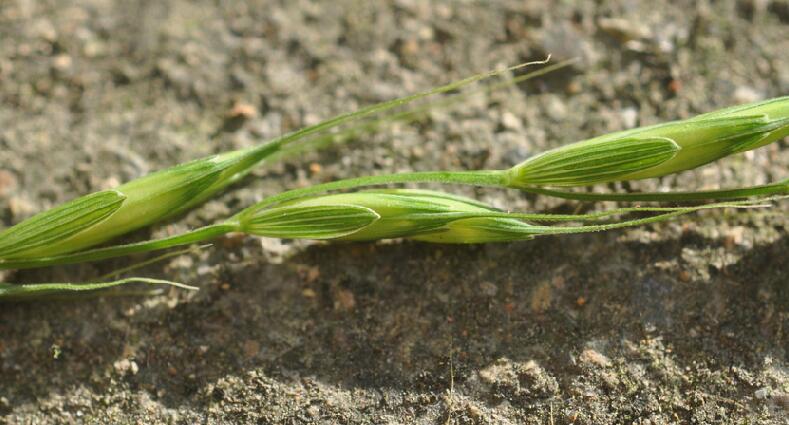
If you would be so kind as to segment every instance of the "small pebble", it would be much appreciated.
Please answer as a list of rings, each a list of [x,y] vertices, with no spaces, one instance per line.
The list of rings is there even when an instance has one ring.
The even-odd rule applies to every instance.
[[[322,168],[320,164],[313,162],[314,163],[310,163],[309,168],[310,174],[313,176],[319,174],[322,170]]]
[[[552,285],[557,289],[562,289],[564,288],[566,283],[566,279],[562,276],[560,275],[556,275],[552,280]]]
[[[560,121],[566,118],[567,112],[566,106],[564,104],[558,97],[550,96],[546,103],[546,111],[549,117],[556,121]]]
[[[580,93],[582,91],[582,87],[580,83],[574,80],[569,82],[568,83],[565,87],[565,92],[568,94],[572,95]]]
[[[742,245],[744,237],[745,231],[745,227],[741,226],[735,226],[726,232],[724,239],[724,246],[729,250],[733,248],[737,245]]]
[[[679,272],[678,277],[679,280],[684,283],[687,283],[691,281],[691,274],[687,270],[683,270]]]
[[[632,107],[628,107],[623,109],[620,113],[622,120],[623,126],[627,129],[636,127],[637,123],[638,113],[636,109]]]
[[[646,26],[631,20],[620,18],[602,18],[598,20],[598,27],[611,36],[622,42],[638,39],[651,38],[651,33]]]
[[[403,42],[400,46],[399,53],[403,56],[412,56],[416,55],[419,51],[419,44],[417,40],[413,39],[408,39]]]
[[[607,367],[611,366],[611,361],[604,355],[592,349],[586,349],[580,354],[579,359],[582,363],[594,365],[601,367]]]
[[[681,81],[676,79],[672,79],[668,84],[668,90],[675,94],[681,91],[682,87],[682,85]]]
[[[536,287],[533,291],[530,304],[532,312],[539,314],[545,313],[551,307],[553,295],[551,285],[545,282]]]
[[[335,309],[345,311],[349,311],[353,309],[356,305],[354,293],[346,289],[341,289],[335,294],[334,305]]]
[[[311,405],[311,406],[307,408],[307,413],[310,417],[315,418],[319,417],[320,415],[320,407],[316,405]]]
[[[0,170],[0,196],[3,196],[7,194],[16,189],[18,185],[17,180],[14,174],[6,170]]]
[[[253,117],[257,115],[257,109],[251,104],[239,101],[239,102],[234,103],[233,107],[228,111],[227,116],[230,118],[249,118]]]
[[[316,281],[317,281],[321,274],[319,266],[315,266],[313,267],[309,267],[306,272],[305,279],[306,283],[310,284]]]
[[[505,303],[503,306],[504,309],[507,314],[512,314],[515,310],[516,306],[515,303],[511,302],[507,302],[509,303]]]
[[[246,340],[243,344],[243,352],[246,358],[250,359],[256,357],[260,350],[260,345],[258,341],[252,340]]]
[[[783,393],[779,393],[781,394],[776,394],[772,395],[771,400],[774,404],[780,407],[784,410],[789,410],[789,394]]]
[[[477,422],[482,422],[485,417],[485,415],[483,411],[478,407],[477,406],[473,404],[466,407],[466,413]]]
[[[494,283],[486,281],[480,284],[480,292],[484,295],[488,297],[493,297],[497,294],[498,290],[498,288]]]
[[[764,99],[764,95],[759,92],[753,88],[748,86],[738,86],[734,93],[733,97],[736,103],[749,103],[758,101]]]
[[[52,62],[52,66],[56,71],[63,72],[68,71],[72,66],[73,60],[69,55],[65,54],[60,54],[55,56]]]
[[[35,206],[26,199],[19,197],[13,197],[7,202],[13,217],[25,217],[30,215],[36,210]]]
[[[113,365],[116,371],[121,374],[126,374],[135,375],[139,372],[139,367],[135,361],[128,359],[121,359],[123,360],[116,361]]]
[[[519,130],[523,128],[522,122],[516,115],[510,112],[504,112],[501,117],[501,122],[504,127],[511,130]]]

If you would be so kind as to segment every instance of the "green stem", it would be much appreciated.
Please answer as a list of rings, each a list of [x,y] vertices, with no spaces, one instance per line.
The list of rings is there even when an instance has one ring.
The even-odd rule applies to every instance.
[[[584,214],[537,214],[511,213],[506,213],[508,218],[514,218],[539,222],[551,222],[574,221],[579,222],[597,220],[617,215],[633,213],[656,212],[671,213],[690,209],[687,207],[635,207],[633,208],[621,208]],[[724,208],[748,208],[760,206],[748,201],[741,202],[719,203],[693,207],[693,210]]]
[[[789,178],[778,182],[745,188],[687,192],[670,192],[662,193],[656,192],[634,193],[586,193],[540,188],[536,187],[530,188],[521,188],[521,190],[531,193],[567,199],[585,201],[609,201],[632,202],[662,202],[698,201],[715,199],[720,200],[740,199],[749,197],[785,194],[789,193]]]
[[[48,283],[26,284],[18,284],[0,283],[0,301],[13,301],[31,298],[38,298],[55,294],[63,294],[77,292],[93,291],[103,289],[124,285],[130,283],[143,283],[152,285],[159,284],[164,284],[191,290],[197,290],[198,288],[180,283],[165,280],[145,278],[128,278],[110,282],[86,283]]]
[[[306,133],[301,133],[298,146],[280,150],[271,158],[276,159],[281,157],[294,155],[315,148],[319,148],[333,143],[338,139],[342,139],[341,143],[351,139],[361,133],[371,132],[387,123],[396,122],[408,123],[416,120],[423,116],[429,111],[446,107],[458,103],[472,95],[481,91],[489,93],[538,77],[568,66],[577,61],[576,59],[570,59],[513,78],[502,82],[488,85],[476,90],[469,91],[436,101],[426,103],[422,106],[376,119],[366,121],[337,133],[321,134],[306,140],[302,138],[318,133],[322,129],[312,130]],[[289,135],[275,141],[280,148],[296,139],[296,136]],[[424,95],[444,93],[443,91],[435,92],[429,91],[410,100],[416,100]],[[462,87],[452,86],[451,91]],[[361,109],[360,113],[367,115],[365,111]],[[354,118],[361,118],[364,116],[357,116]],[[342,122],[334,125],[336,126],[342,124]]]
[[[0,261],[0,269],[22,269],[96,261],[139,253],[165,249],[173,247],[187,245],[208,240],[238,230],[238,225],[230,221],[225,223],[203,227],[182,234],[160,239],[130,244],[107,247],[58,256],[30,259],[10,260]]]
[[[483,212],[470,212],[428,213],[424,214],[424,218],[443,218],[449,220],[458,220],[474,218],[504,218],[531,221],[573,221],[580,222],[585,221],[598,220],[612,216],[637,212],[661,212],[662,214],[643,219],[635,219],[617,223],[583,226],[535,226],[531,228],[543,231],[547,234],[558,233],[574,233],[596,231],[632,226],[642,222],[641,220],[653,220],[657,217],[671,217],[675,215],[688,213],[707,209],[730,208],[755,208],[768,206],[763,201],[771,201],[783,198],[770,198],[766,200],[757,200],[710,204],[692,207],[650,207],[622,208],[586,214],[541,214],[495,211]],[[421,214],[412,214],[412,218],[419,218]],[[642,223],[651,223],[655,221],[645,221]]]
[[[737,208],[750,207],[757,207],[757,205],[746,203],[734,203],[732,204],[714,204],[695,207],[677,209],[674,211],[645,218],[628,220],[622,222],[598,225],[576,226],[568,226],[564,227],[558,226],[535,226],[530,229],[543,235],[566,234],[597,232],[628,227],[632,227],[664,221],[674,217],[694,212],[705,209],[722,208],[733,207]]]
[[[428,96],[445,93],[458,89],[478,81],[530,66],[545,64],[550,60],[550,56],[544,60],[524,63],[503,69],[478,74],[441,86],[418,93],[368,106],[359,110],[339,115],[315,125],[298,130],[271,141],[270,145],[281,147],[293,141],[340,125],[346,122],[354,120],[403,105]],[[551,66],[549,70],[537,70],[534,75],[541,75],[567,65],[575,60],[569,60]]]
[[[312,139],[304,139],[311,136],[320,134],[349,122],[356,121],[375,114],[387,111],[423,98],[453,91],[473,83],[530,66],[545,64],[550,60],[550,54],[545,60],[528,62],[502,69],[478,74],[434,88],[414,94],[368,106],[355,111],[339,115],[314,125],[297,130],[274,139],[268,142],[245,150],[246,153],[241,160],[245,164],[242,170],[238,172],[227,182],[231,184],[247,175],[258,163],[275,155],[285,155],[302,151],[303,147],[309,147],[322,143],[323,137],[318,137],[317,141]],[[567,66],[576,61],[576,59],[569,59],[517,77],[511,81],[504,82],[499,85],[491,85],[489,90],[495,90],[502,86],[512,85],[518,82],[537,77]],[[392,121],[403,117],[416,116],[419,112],[418,108],[416,111],[408,111],[388,117],[382,118],[369,124],[362,123],[357,127],[362,131],[371,124],[375,128],[381,122]],[[171,217],[195,206],[193,204],[186,204],[180,209],[174,210]],[[444,103],[439,101],[434,103],[440,106]],[[352,128],[348,131],[353,132],[357,128]],[[297,146],[291,147],[292,143]],[[430,105],[425,106],[429,109]]]
[[[360,177],[336,181],[299,189],[295,189],[271,196],[239,213],[235,217],[255,212],[275,204],[325,192],[339,190],[355,189],[360,187],[392,184],[433,182],[447,184],[458,184],[478,186],[507,187],[507,170],[472,170],[470,171],[435,171],[413,172],[385,175]],[[789,193],[789,178],[779,182],[746,188],[688,192],[607,194],[599,193],[583,193],[548,189],[536,187],[518,188],[523,191],[566,199],[589,201],[619,201],[623,202],[674,201],[727,200]]]
[[[102,281],[109,279],[116,278],[124,274],[147,266],[153,264],[164,261],[164,260],[189,253],[193,253],[200,249],[206,248],[211,245],[202,245],[194,247],[188,247],[163,254],[151,259],[136,263],[113,271],[104,275],[103,275],[96,279]]]
[[[432,182],[448,184],[452,183],[467,185],[501,187],[505,182],[506,172],[499,170],[475,170],[471,171],[434,171],[414,172],[353,178],[321,184],[299,189],[295,189],[271,196],[233,216],[238,217],[245,214],[249,214],[275,204],[307,196],[330,191],[350,189],[366,186],[370,186],[407,183],[416,182],[421,183]]]
[[[182,234],[160,239],[130,244],[106,247],[66,255],[28,260],[9,260],[0,262],[0,269],[24,269],[48,266],[70,264],[91,261],[98,261],[122,256],[171,248],[205,241],[235,231],[240,231],[238,223],[231,221],[221,224],[204,227]],[[445,217],[457,219],[481,217],[514,218],[525,220],[544,221],[578,221],[595,220],[615,215],[638,212],[676,211],[678,208],[623,208],[613,210],[584,214],[537,214],[494,211],[486,213],[448,213]],[[184,253],[189,250],[183,250],[150,260],[112,273],[106,277],[110,277],[171,256]]]
[[[530,226],[531,234],[556,234],[590,232],[651,223],[664,220],[674,216],[704,209],[729,207],[736,208],[757,206],[754,200],[721,204],[714,204],[688,208],[656,207],[624,208],[586,214],[563,215],[559,214],[537,214],[496,211],[463,213],[445,213],[442,218],[456,220],[471,218],[511,218],[536,221],[581,221],[596,220],[610,216],[635,212],[669,212],[669,213],[644,219],[632,220],[619,223],[599,225],[558,227],[554,226]],[[102,260],[121,256],[170,248],[205,241],[235,231],[240,231],[239,224],[233,220],[222,224],[203,227],[183,234],[161,239],[131,244],[107,247],[67,255],[29,260],[13,260],[0,262],[0,269],[21,269]],[[150,261],[158,261],[171,255],[168,254]],[[431,214],[432,219],[440,216]]]

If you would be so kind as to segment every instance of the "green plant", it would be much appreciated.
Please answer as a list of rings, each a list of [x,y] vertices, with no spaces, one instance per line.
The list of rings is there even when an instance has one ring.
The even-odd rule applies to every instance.
[[[256,165],[276,154],[327,143],[325,132],[347,122],[390,109],[433,94],[444,93],[504,71],[497,71],[472,77],[431,90],[362,109],[295,132],[258,147],[211,156],[148,175],[111,190],[88,195],[35,216],[0,233],[0,269],[26,268],[98,260],[204,241],[232,231],[268,237],[355,240],[373,240],[400,237],[439,243],[480,243],[530,239],[538,235],[589,232],[657,222],[701,209],[754,206],[762,200],[689,207],[655,208],[625,208],[596,214],[570,215],[507,213],[469,199],[437,192],[403,189],[324,194],[329,191],[355,189],[365,186],[415,182],[454,183],[511,188],[570,199],[637,201],[673,201],[739,198],[789,193],[789,179],[768,185],[737,189],[697,192],[622,194],[585,194],[548,188],[544,186],[586,186],[598,183],[655,177],[697,167],[728,155],[763,146],[789,135],[789,97],[726,109],[685,120],[609,134],[545,152],[507,170],[433,171],[353,178],[274,195],[220,223],[164,239],[93,249],[89,249],[117,236],[179,214],[199,204],[248,173]],[[2,285],[0,297],[114,286],[135,280],[122,280],[90,284]],[[655,216],[610,223],[568,226],[545,226],[533,224],[547,221],[586,222],[638,211],[659,213]],[[347,130],[353,132],[378,127],[380,119]],[[567,64],[561,63],[517,78],[523,80]],[[382,120],[409,119],[418,111],[407,111]],[[148,279],[136,279],[146,283],[162,283]]]
[[[544,188],[547,186],[588,186],[598,183],[642,179],[662,176],[697,167],[729,155],[760,147],[789,136],[789,96],[734,107],[684,120],[618,132],[571,144],[540,154],[506,170],[436,171],[415,172],[353,178],[285,192],[268,198],[263,205],[273,205],[293,199],[333,190],[346,190],[367,186],[402,183],[433,182],[520,189],[529,192],[579,200],[652,201],[692,201],[715,199],[721,200],[789,193],[789,179],[769,184],[745,188],[667,193],[605,194],[584,194]]]
[[[337,127],[434,95],[454,91],[472,83],[531,65],[548,63],[549,58],[543,61],[525,63],[508,68],[476,75],[422,92],[377,104],[349,113],[339,115],[317,124],[288,134],[256,147],[212,156],[172,167],[129,182],[115,189],[83,196],[42,213],[0,232],[0,269],[13,269],[17,262],[27,260],[44,264],[52,264],[41,259],[83,252],[89,248],[129,232],[178,215],[198,205],[247,174],[259,163],[346,139],[351,135],[374,130],[385,122],[414,119],[432,107],[460,100],[464,95],[455,95],[447,102],[435,102],[422,107],[359,124],[340,133],[330,133]],[[113,282],[74,284],[67,283],[28,285],[20,286],[5,284],[0,289],[0,298],[4,299],[26,293],[37,294],[113,286],[132,281],[126,279]],[[518,77],[499,85],[491,85],[490,90],[539,76],[570,64],[573,61],[564,61]],[[146,284],[154,281],[142,279]]]
[[[183,234],[161,239],[95,249],[56,256],[4,261],[1,267],[19,269],[102,260],[137,253],[154,251],[206,241],[235,231],[257,236],[295,239],[367,241],[396,238],[407,238],[426,242],[466,244],[526,240],[543,235],[595,232],[659,222],[681,215],[705,209],[720,208],[743,208],[763,206],[773,198],[685,207],[639,207],[623,208],[587,214],[549,214],[505,212],[469,198],[433,191],[410,189],[382,189],[302,197],[284,202],[272,207],[265,200],[247,208],[222,223],[206,226]],[[654,216],[609,223],[574,226],[547,226],[534,224],[542,222],[594,222],[614,216],[631,213],[659,213]]]
[[[512,241],[532,239],[537,236],[601,231],[662,221],[675,216],[703,209],[727,207],[739,208],[756,206],[755,202],[745,202],[687,207],[652,207],[624,208],[588,214],[539,214],[506,212],[469,198],[435,191],[412,189],[379,189],[299,198],[270,208],[255,205],[234,216],[225,225],[236,231],[264,237],[366,241],[397,238],[404,238],[436,243],[469,244]],[[655,216],[612,223],[577,226],[547,226],[534,224],[541,222],[573,222],[596,221],[610,217],[635,212],[658,212]]]
[[[128,278],[110,282],[88,283],[77,284],[69,283],[16,284],[4,283],[0,282],[0,299],[7,300],[17,300],[33,298],[66,292],[84,292],[110,288],[130,283],[142,283],[152,285],[164,284],[191,290],[197,290],[198,288],[167,280],[143,278]]]
[[[309,142],[309,137],[324,132],[348,122],[381,112],[433,95],[453,91],[477,81],[530,65],[544,63],[548,60],[522,64],[502,70],[480,74],[455,82],[412,95],[370,106],[354,112],[343,114],[286,135],[256,147],[214,155],[182,164],[135,179],[114,189],[86,195],[34,216],[0,233],[0,261],[54,256],[82,250],[135,230],[181,214],[195,207],[247,174],[258,164],[275,154],[295,148],[291,146]],[[524,76],[520,79],[531,78],[568,64],[564,62]]]

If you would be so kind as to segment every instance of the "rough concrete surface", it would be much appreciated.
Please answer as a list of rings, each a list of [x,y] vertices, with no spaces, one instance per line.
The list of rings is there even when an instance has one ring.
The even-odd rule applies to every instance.
[[[789,412],[787,203],[764,210],[715,211],[636,229],[481,246],[445,246],[397,241],[373,244],[322,244],[235,237],[220,239],[213,247],[138,270],[136,274],[174,279],[200,286],[200,291],[167,290],[160,294],[0,305],[0,423],[20,423],[549,424],[786,423]],[[435,109],[413,123],[395,123],[344,143],[264,165],[241,184],[182,219],[130,236],[128,240],[163,236],[217,220],[265,196],[289,188],[346,177],[409,170],[504,168],[542,150],[609,131],[674,119],[789,92],[789,3],[783,0],[642,2],[634,1],[249,1],[114,1],[0,0],[0,216],[5,226],[79,195],[111,187],[153,170],[228,149],[250,146],[335,115],[490,69],[553,55],[554,61],[580,57],[573,67],[490,93],[478,90],[454,107]],[[674,190],[758,184],[787,177],[787,141],[673,177],[608,187],[612,190]],[[578,204],[506,191],[445,187],[510,210],[573,212]],[[85,265],[3,274],[7,282],[85,281],[142,259],[134,258]]]

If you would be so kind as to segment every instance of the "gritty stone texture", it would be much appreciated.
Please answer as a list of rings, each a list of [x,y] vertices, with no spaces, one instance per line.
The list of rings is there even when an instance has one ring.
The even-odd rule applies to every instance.
[[[433,424],[782,423],[789,413],[787,218],[785,203],[764,210],[709,211],[678,221],[636,229],[487,246],[441,246],[397,241],[374,244],[318,244],[228,236],[204,251],[140,269],[137,273],[200,285],[197,294],[168,289],[158,295],[2,304],[0,311],[0,423],[140,423]],[[280,190],[345,177],[408,170],[505,168],[543,150],[613,130],[686,117],[736,103],[789,93],[789,46],[786,1],[649,2],[426,1],[104,1],[12,0],[0,2],[0,216],[5,226],[79,195],[110,187],[157,169],[224,150],[251,146],[322,119],[476,73],[553,54],[554,60],[581,58],[573,67],[490,93],[476,91],[455,106],[435,109],[411,122],[398,122],[336,145],[265,164],[241,184],[178,221],[131,235],[127,240],[162,236],[214,221]],[[608,187],[614,190],[700,189],[763,183],[787,177],[787,145],[785,141],[690,172],[662,179]],[[86,281],[135,261],[122,259],[102,263],[4,274],[8,282]],[[510,210],[573,212],[575,204],[505,191],[447,187]]]

